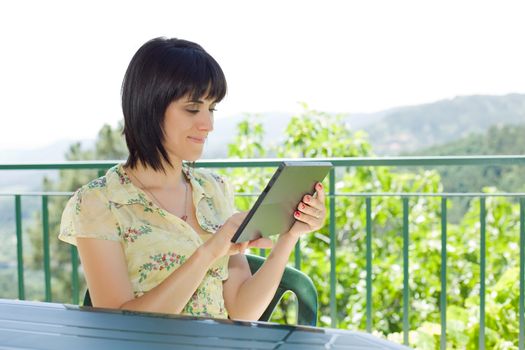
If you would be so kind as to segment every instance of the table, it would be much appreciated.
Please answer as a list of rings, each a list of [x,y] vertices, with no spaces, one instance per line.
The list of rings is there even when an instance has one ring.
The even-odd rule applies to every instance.
[[[81,350],[128,349],[154,350],[159,349],[275,349],[286,350],[343,349],[361,350],[368,349],[408,349],[408,348],[385,340],[379,339],[367,333],[314,327],[292,326],[261,322],[250,322],[147,313],[91,308],[62,304],[0,299],[0,349],[50,349],[54,350],[69,349]]]

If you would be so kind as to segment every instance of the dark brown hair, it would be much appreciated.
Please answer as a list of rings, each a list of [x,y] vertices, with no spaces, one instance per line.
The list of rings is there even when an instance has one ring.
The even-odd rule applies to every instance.
[[[124,133],[129,153],[126,166],[133,168],[140,162],[145,166],[164,171],[162,159],[172,166],[163,144],[164,140],[164,132],[163,128],[165,112],[170,103],[185,96],[197,100],[203,98],[220,102],[226,94],[227,86],[224,74],[218,63],[199,45],[189,41],[173,38],[155,38],[145,43],[134,55],[126,71],[122,86],[122,106],[124,118]]]

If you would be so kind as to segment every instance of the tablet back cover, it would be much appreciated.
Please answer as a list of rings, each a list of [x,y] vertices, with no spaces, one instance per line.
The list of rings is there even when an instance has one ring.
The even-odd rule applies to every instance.
[[[328,162],[295,162],[283,162],[277,177],[273,177],[257,201],[252,209],[253,213],[247,217],[247,222],[243,223],[232,240],[236,242],[240,242],[268,236],[283,233],[289,230],[295,221],[293,214],[305,194],[313,194],[315,191],[315,183],[323,180],[333,165]]]

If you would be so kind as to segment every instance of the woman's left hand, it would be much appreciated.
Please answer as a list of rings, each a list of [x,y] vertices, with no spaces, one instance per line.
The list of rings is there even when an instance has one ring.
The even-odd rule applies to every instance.
[[[326,216],[325,195],[323,187],[321,183],[317,183],[315,187],[317,196],[305,195],[300,203],[298,204],[297,209],[294,213],[294,217],[296,221],[288,233],[298,238],[300,236],[307,233],[318,230],[324,226]]]

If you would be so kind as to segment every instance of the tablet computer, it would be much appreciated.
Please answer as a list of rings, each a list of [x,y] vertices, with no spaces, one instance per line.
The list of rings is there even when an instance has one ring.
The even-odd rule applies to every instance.
[[[286,161],[280,164],[280,165],[238,229],[231,241],[235,243],[247,241],[276,234],[280,234],[288,231],[295,221],[294,212],[305,194],[313,194],[315,191],[314,187],[316,183],[321,181],[325,178],[332,166],[331,162],[323,162]]]

